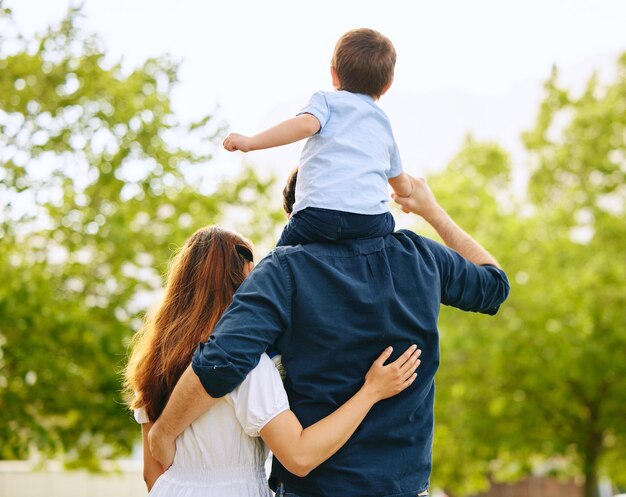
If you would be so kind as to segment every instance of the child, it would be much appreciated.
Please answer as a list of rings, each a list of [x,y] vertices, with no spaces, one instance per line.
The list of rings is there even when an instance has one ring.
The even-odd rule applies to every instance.
[[[296,189],[296,200],[291,217],[278,243],[284,245],[383,236],[394,231],[395,225],[387,204],[388,200],[387,181],[396,193],[403,198],[410,195],[412,187],[408,178],[402,171],[401,161],[388,118],[375,102],[388,91],[392,83],[396,57],[395,49],[389,39],[372,29],[358,29],[347,32],[337,42],[331,63],[332,84],[337,91],[316,93],[298,115],[252,137],[233,133],[227,136],[223,143],[225,150],[246,152],[288,144],[309,137],[302,152]]]

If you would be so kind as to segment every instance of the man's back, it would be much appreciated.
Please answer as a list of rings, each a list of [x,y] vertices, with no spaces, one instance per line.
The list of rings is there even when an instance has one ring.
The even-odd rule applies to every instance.
[[[305,428],[329,414],[358,390],[369,366],[386,346],[392,345],[397,354],[414,342],[422,350],[421,363],[415,384],[401,394],[376,404],[354,435],[334,456],[303,478],[291,475],[275,460],[273,474],[291,491],[301,496],[413,496],[427,488],[430,473],[433,420],[434,376],[439,363],[437,320],[440,304],[444,303],[465,309],[493,314],[508,294],[508,283],[503,272],[492,266],[476,266],[444,246],[409,232],[398,232],[383,238],[278,248],[259,264],[237,293],[232,305],[217,326],[211,340],[212,346],[203,348],[194,358],[194,369],[211,396],[218,396],[235,387],[253,366],[267,346],[276,343],[289,376],[285,383],[291,407]],[[203,367],[210,364],[213,372],[203,375]]]

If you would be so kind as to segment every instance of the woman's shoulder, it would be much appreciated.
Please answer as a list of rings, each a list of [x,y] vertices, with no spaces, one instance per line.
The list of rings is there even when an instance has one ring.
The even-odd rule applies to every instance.
[[[284,391],[280,375],[273,360],[264,352],[260,357],[258,364],[251,370],[243,381],[229,396],[234,400],[239,397],[251,395],[255,396],[262,396],[277,388]]]
[[[274,363],[267,353],[263,353],[260,358],[258,363],[253,370],[251,370],[246,379],[254,379],[253,377],[265,378],[272,377],[277,374],[276,367]]]
[[[141,408],[134,409],[133,412],[135,421],[139,424],[145,424],[150,422],[150,421],[145,408],[143,407],[139,407]]]
[[[272,360],[267,354],[262,354],[257,365],[237,388],[228,395],[234,408],[235,414],[244,430],[249,436],[258,436],[261,429],[274,417],[289,408],[288,398],[278,371]]]

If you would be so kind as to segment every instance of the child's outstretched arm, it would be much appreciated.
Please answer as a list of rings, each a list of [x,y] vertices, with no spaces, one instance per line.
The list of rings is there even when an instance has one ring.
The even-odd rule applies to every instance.
[[[223,143],[224,148],[229,151],[240,151],[245,152],[264,149],[271,148],[292,143],[311,136],[318,132],[320,128],[320,123],[317,118],[310,114],[305,113],[293,118],[284,121],[277,125],[251,137],[235,133],[228,134]]]
[[[411,385],[417,376],[415,372],[420,363],[419,358],[421,351],[417,350],[417,346],[412,345],[394,362],[384,365],[392,352],[391,346],[387,348],[372,365],[365,378],[365,382],[359,391],[334,412],[305,429],[291,410],[284,411],[271,420],[261,429],[260,434],[274,454],[288,471],[300,477],[306,476],[309,472],[337,452],[348,440],[363,420],[373,405],[379,401],[397,394]]]
[[[397,196],[401,197],[408,197],[411,195],[413,186],[411,181],[409,177],[406,173],[402,172],[401,174],[393,178],[389,178],[388,181]]]

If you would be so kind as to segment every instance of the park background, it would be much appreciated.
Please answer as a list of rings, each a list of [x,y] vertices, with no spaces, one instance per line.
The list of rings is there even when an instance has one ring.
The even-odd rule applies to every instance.
[[[296,113],[314,91],[330,88],[329,62],[335,40],[348,29],[367,25],[391,37],[399,54],[394,86],[379,102],[392,121],[407,172],[424,176],[452,216],[499,259],[511,279],[512,294],[495,319],[443,308],[440,321],[442,361],[437,383],[433,487],[452,497],[472,496],[519,482],[535,482],[526,495],[610,496],[626,485],[626,155],[626,3],[617,1],[377,3],[373,2],[237,2],[95,1],[0,0],[0,335],[0,496],[41,495],[137,495],[143,485],[136,464],[139,431],[121,397],[120,378],[130,339],[147,308],[157,301],[169,257],[196,228],[213,222],[233,228],[254,240],[259,258],[271,249],[285,220],[278,194],[289,170],[296,164],[302,143],[249,155],[227,154],[218,146],[229,129],[249,134]],[[393,209],[398,224],[433,237],[426,225]],[[545,490],[537,481],[562,481],[561,490]],[[72,489],[49,476],[59,467]],[[92,478],[83,469],[107,474]],[[122,477],[129,467],[133,483]]]

